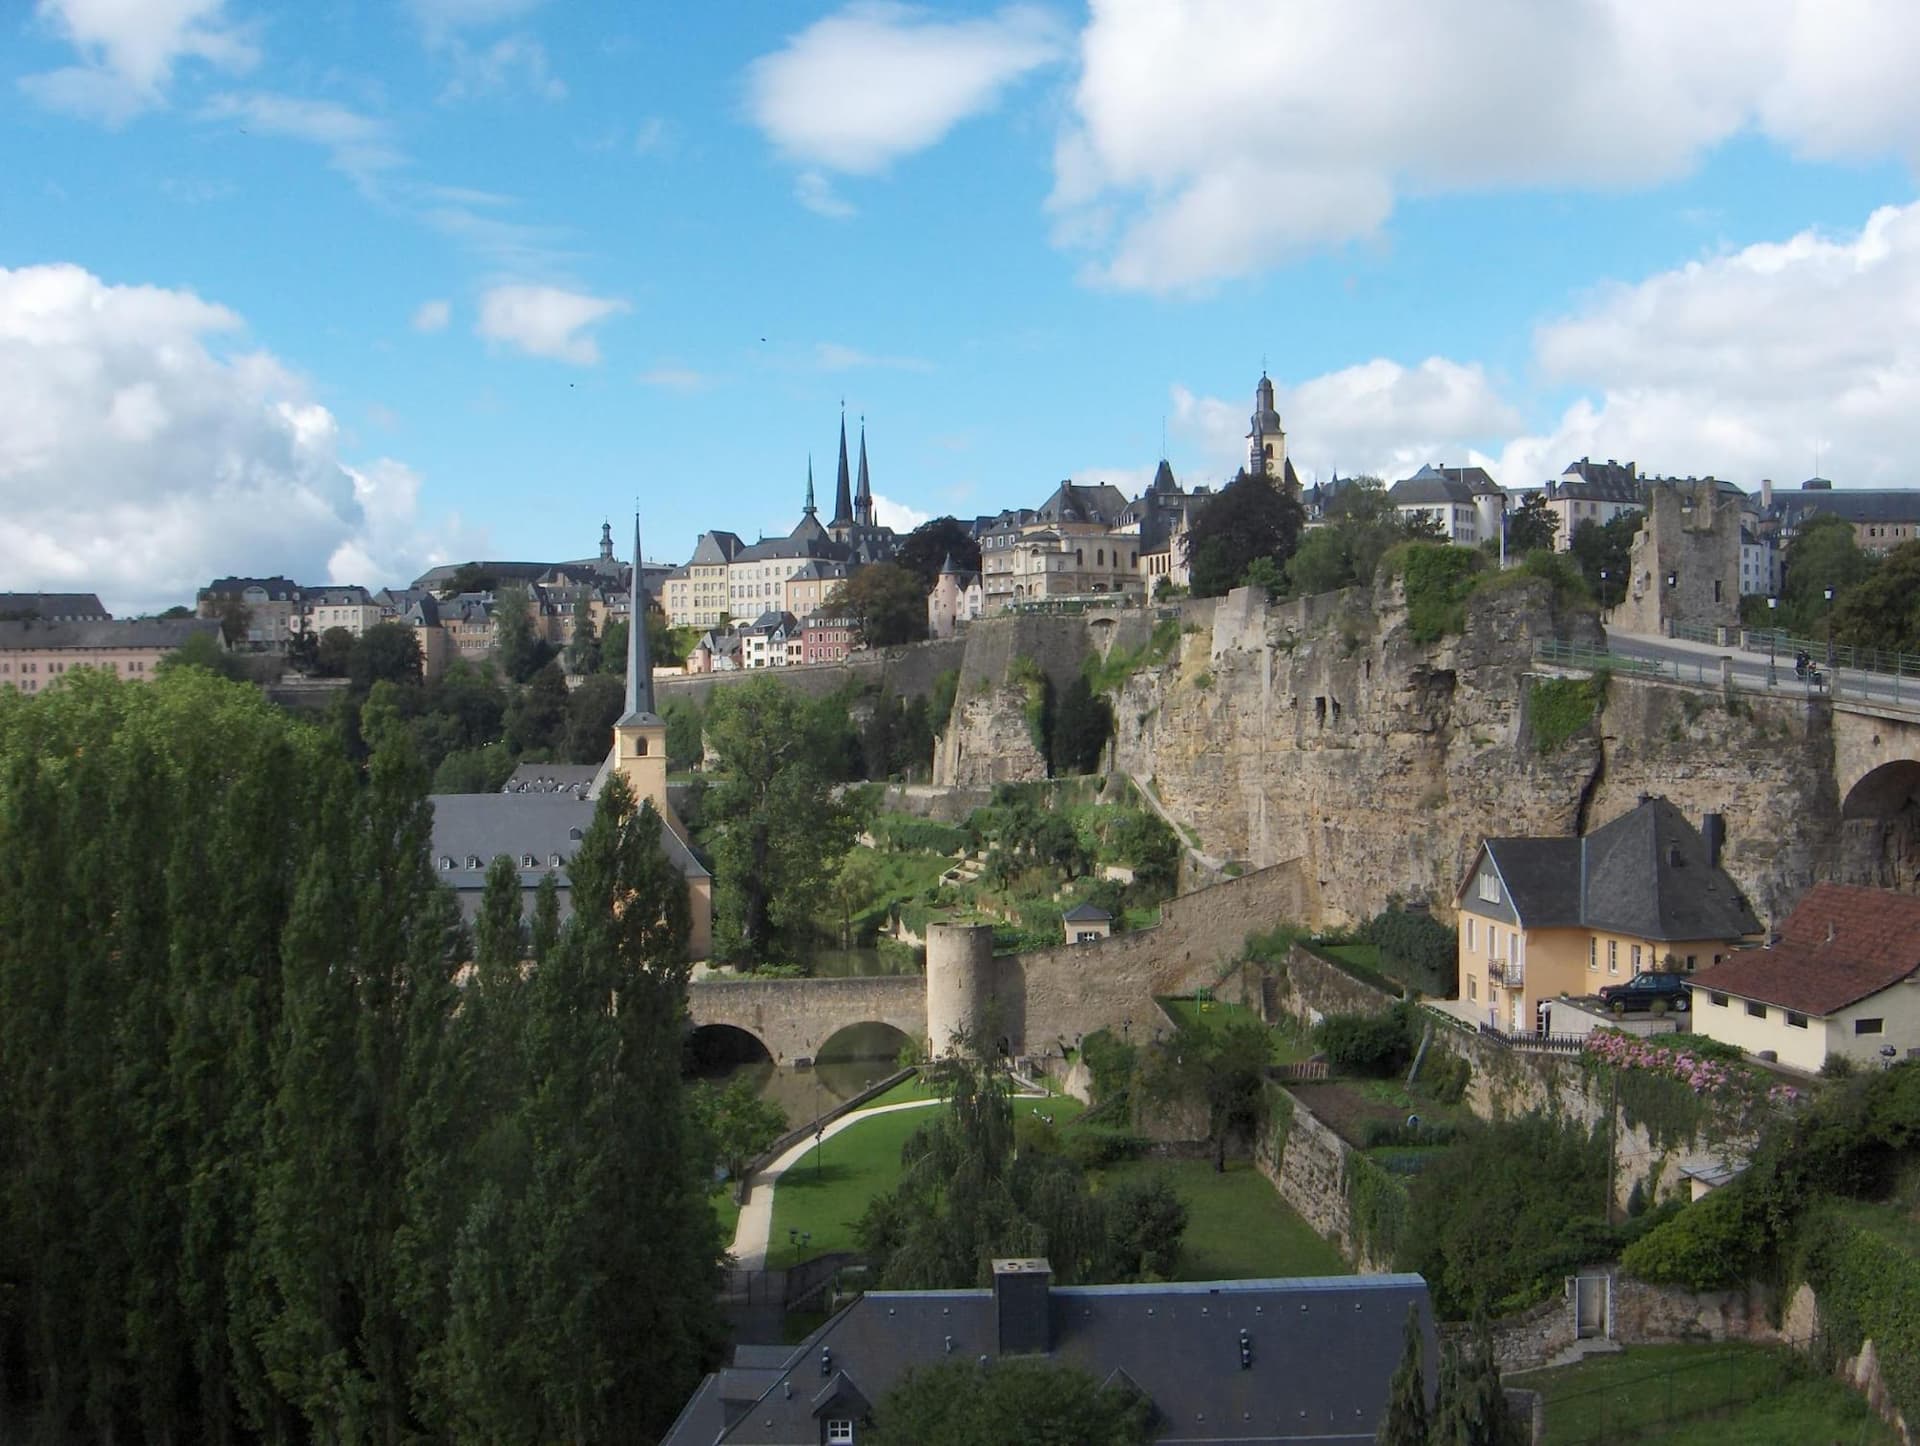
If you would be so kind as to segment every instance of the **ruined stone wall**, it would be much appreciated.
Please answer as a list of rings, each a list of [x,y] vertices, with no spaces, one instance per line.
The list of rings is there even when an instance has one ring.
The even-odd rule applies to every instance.
[[[1699,481],[1659,482],[1649,486],[1647,519],[1631,543],[1628,582],[1625,596],[1608,617],[1609,626],[1631,633],[1668,635],[1674,623],[1702,626],[1732,626],[1738,624],[1740,544],[1740,502],[1721,493],[1711,478]]]
[[[1254,1151],[1256,1166],[1274,1186],[1281,1198],[1361,1273],[1382,1273],[1392,1269],[1391,1261],[1371,1258],[1359,1245],[1353,1220],[1348,1179],[1356,1152],[1342,1138],[1289,1093],[1291,1124],[1281,1139],[1278,1156],[1274,1151],[1274,1132],[1264,1132]]]

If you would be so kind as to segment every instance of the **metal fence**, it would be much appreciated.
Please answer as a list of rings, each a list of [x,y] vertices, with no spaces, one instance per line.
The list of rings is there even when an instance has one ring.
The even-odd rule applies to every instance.
[[[1584,1446],[1588,1443],[1627,1442],[1654,1436],[1669,1440],[1675,1424],[1727,1414],[1765,1399],[1789,1385],[1818,1375],[1812,1362],[1821,1358],[1817,1342],[1767,1349],[1731,1346],[1722,1353],[1640,1373],[1622,1374],[1595,1386],[1563,1391],[1521,1376],[1516,1383],[1543,1392],[1547,1446]],[[1884,1439],[1885,1427],[1871,1418],[1847,1430],[1822,1423],[1816,1438],[1820,1445],[1852,1446]]]
[[[1479,1036],[1505,1047],[1525,1050],[1579,1055],[1585,1049],[1586,1035],[1577,1035],[1503,1030],[1482,1021],[1478,1027]]]
[[[1829,666],[1885,675],[1890,677],[1920,680],[1920,655],[1835,643],[1829,656],[1827,639],[1795,636],[1781,629],[1748,628],[1674,623],[1670,633],[1675,639],[1726,647],[1737,647],[1754,654],[1772,654],[1789,660],[1804,652],[1823,668]]]
[[[1703,687],[1724,688],[1728,683],[1720,658],[1708,656],[1660,659],[1638,658],[1551,639],[1536,642],[1535,661],[1547,666],[1587,672],[1606,671],[1617,675],[1666,680]],[[1876,680],[1870,693],[1858,677],[1842,681],[1817,664],[1815,673],[1796,675],[1791,657],[1781,660],[1769,677],[1752,671],[1755,661],[1746,658],[1743,663],[1749,673],[1734,672],[1730,685],[1737,691],[1811,699],[1839,696],[1897,706],[1920,707],[1920,677],[1911,680],[1903,697],[1898,675]]]

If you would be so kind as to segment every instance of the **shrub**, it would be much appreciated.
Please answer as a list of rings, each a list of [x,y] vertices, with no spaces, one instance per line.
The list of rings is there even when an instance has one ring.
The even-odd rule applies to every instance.
[[[1411,543],[1392,550],[1390,566],[1403,575],[1409,632],[1415,641],[1428,644],[1464,630],[1465,600],[1472,590],[1482,558],[1468,549],[1433,543]]]
[[[1462,1100],[1471,1081],[1472,1066],[1465,1057],[1434,1046],[1430,1046],[1416,1087],[1439,1104],[1457,1104]]]
[[[1366,929],[1370,941],[1379,947],[1381,967],[1387,972],[1423,994],[1446,997],[1454,993],[1458,944],[1456,933],[1422,910],[1386,910],[1375,917]]]
[[[1842,1079],[1850,1077],[1855,1073],[1855,1062],[1848,1056],[1836,1053],[1827,1053],[1820,1071],[1822,1077],[1832,1079]]]
[[[1134,1046],[1115,1037],[1109,1029],[1100,1029],[1083,1037],[1080,1050],[1092,1077],[1092,1093],[1097,1103],[1125,1094],[1131,1082],[1137,1065],[1137,1051]]]
[[[1592,721],[1604,700],[1605,680],[1601,675],[1590,678],[1549,678],[1533,680],[1529,685],[1527,710],[1536,752],[1544,755],[1554,752]]]
[[[1382,1014],[1334,1014],[1325,1016],[1314,1029],[1314,1043],[1327,1055],[1329,1063],[1335,1072],[1385,1078],[1404,1069],[1410,1060],[1413,1046],[1410,1012],[1405,1005],[1398,1005]]]
[[[1080,1128],[1064,1135],[1066,1155],[1084,1170],[1142,1158],[1149,1143],[1144,1138],[1119,1130]]]
[[[1632,1274],[1651,1283],[1674,1285],[1697,1291],[1730,1287],[1746,1282],[1766,1241],[1762,1224],[1748,1218],[1739,1192],[1724,1187],[1698,1200],[1627,1248],[1621,1264]]]
[[[1390,1120],[1372,1119],[1365,1122],[1361,1132],[1361,1146],[1367,1149],[1388,1147],[1407,1148],[1448,1145],[1454,1141],[1458,1133],[1458,1127],[1447,1121],[1422,1121],[1416,1125]]]

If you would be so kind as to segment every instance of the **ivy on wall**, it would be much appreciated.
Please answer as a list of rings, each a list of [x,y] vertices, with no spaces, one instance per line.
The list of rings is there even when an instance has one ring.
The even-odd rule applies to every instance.
[[[1811,1285],[1818,1296],[1822,1329],[1835,1359],[1857,1354],[1866,1341],[1873,1340],[1881,1372],[1895,1405],[1907,1421],[1920,1420],[1920,1263],[1912,1252],[1880,1228],[1868,1211],[1836,1204],[1811,1213],[1802,1228],[1802,1253],[1794,1273]]]
[[[1355,1254],[1377,1261],[1391,1260],[1395,1257],[1405,1232],[1408,1213],[1408,1195],[1401,1180],[1358,1152],[1347,1154],[1347,1197],[1354,1236]]]

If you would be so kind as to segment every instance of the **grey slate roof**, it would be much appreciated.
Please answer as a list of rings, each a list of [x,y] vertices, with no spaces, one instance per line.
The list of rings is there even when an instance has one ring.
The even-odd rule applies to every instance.
[[[1831,514],[1855,524],[1920,523],[1920,489],[1831,489],[1822,488],[1789,492],[1776,491],[1768,515],[1785,520],[1792,519],[1795,525],[1814,515]]]
[[[1110,913],[1088,902],[1083,902],[1063,912],[1062,917],[1066,922],[1099,921],[1110,922],[1112,917]]]
[[[1128,500],[1117,488],[1105,483],[1086,485],[1063,481],[1037,511],[1040,519],[1050,523],[1096,523],[1109,526],[1116,523],[1126,508]]]
[[[188,618],[184,619],[147,619],[46,622],[34,620],[0,621],[0,652],[53,648],[70,649],[177,648],[198,633],[220,638],[220,623],[213,619]]]
[[[0,596],[0,614],[32,614],[42,621],[107,620],[110,616],[95,593],[2,592]]]
[[[1567,467],[1559,478],[1547,485],[1548,498],[1601,501],[1637,505],[1643,503],[1643,486],[1634,462],[1621,463],[1613,459],[1599,464],[1584,456]]]
[[[1085,1371],[1101,1382],[1121,1372],[1157,1407],[1161,1440],[1226,1443],[1370,1443],[1385,1405],[1410,1303],[1419,1309],[1431,1362],[1435,1355],[1426,1283],[1416,1275],[1383,1276],[1051,1288],[1047,1303],[1050,1360]],[[909,1367],[957,1359],[991,1362],[1000,1357],[994,1291],[868,1292],[806,1339],[774,1371],[763,1368],[764,1355],[706,1379],[664,1440],[663,1446],[819,1442],[826,1415],[858,1415],[860,1402],[879,1402]],[[1241,1368],[1241,1331],[1250,1346],[1251,1366]]]
[[[301,592],[300,585],[280,575],[267,578],[232,576],[216,579],[198,593],[200,598],[239,597],[251,588],[260,588],[270,600],[276,602],[297,600]]]
[[[502,794],[574,792],[578,797],[586,797],[601,768],[598,764],[582,765],[522,762],[515,769],[501,789]]]
[[[1705,841],[1677,807],[1657,796],[1582,838],[1492,838],[1483,841],[1523,927],[1580,927],[1601,929],[1651,940],[1735,939],[1761,932],[1761,925],[1730,876],[1710,862]],[[1471,872],[1460,897],[1470,909]]]
[[[727,531],[716,530],[701,534],[688,565],[711,566],[729,564],[740,552],[745,545],[737,535]]]
[[[1472,503],[1478,496],[1498,494],[1501,490],[1482,467],[1437,467],[1428,463],[1411,476],[1394,483],[1387,496],[1394,505],[1431,505],[1445,503]]]

